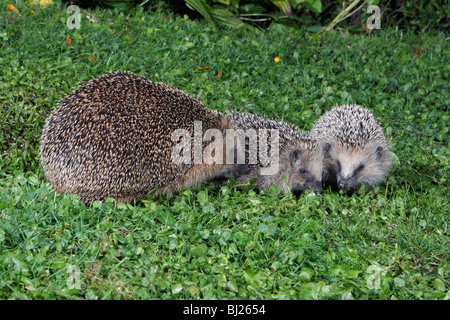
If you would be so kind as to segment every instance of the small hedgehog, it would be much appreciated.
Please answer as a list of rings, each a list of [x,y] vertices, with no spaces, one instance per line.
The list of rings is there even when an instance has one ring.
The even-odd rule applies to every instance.
[[[392,161],[387,142],[383,130],[368,109],[355,105],[342,105],[334,108],[322,115],[315,123],[310,133],[323,144],[324,152],[324,180],[332,185],[336,184],[339,189],[354,189],[362,183],[371,188],[384,182],[390,170]]]
[[[237,151],[234,155],[234,165],[225,167],[223,174],[225,178],[235,175],[237,183],[246,183],[256,178],[255,187],[268,189],[269,185],[276,185],[281,194],[288,186],[295,195],[310,188],[316,193],[321,193],[322,189],[321,184],[323,165],[323,154],[319,143],[307,133],[301,132],[284,122],[262,118],[248,113],[234,113],[228,116],[235,131],[238,143],[233,150]]]
[[[42,131],[40,151],[41,161],[45,176],[59,193],[66,192],[79,195],[83,202],[89,203],[95,200],[104,200],[109,197],[119,202],[128,202],[144,199],[149,192],[155,188],[162,194],[170,194],[186,187],[197,185],[221,172],[224,161],[214,163],[177,161],[180,156],[174,150],[180,137],[174,138],[173,133],[177,130],[184,130],[189,134],[186,143],[190,143],[195,134],[196,124],[200,123],[200,136],[210,128],[222,132],[232,128],[229,119],[219,112],[207,108],[199,101],[179,90],[162,83],[156,83],[131,73],[116,72],[107,74],[83,84],[79,89],[66,96],[48,118]]]

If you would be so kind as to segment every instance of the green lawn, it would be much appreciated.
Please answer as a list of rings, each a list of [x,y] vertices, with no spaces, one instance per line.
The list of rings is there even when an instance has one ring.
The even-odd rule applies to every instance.
[[[450,62],[447,35],[430,32],[416,35],[390,29],[382,29],[371,34],[347,35],[338,31],[323,35],[274,29],[264,32],[250,28],[235,30],[216,29],[202,21],[191,21],[165,13],[92,11],[99,23],[92,23],[82,16],[80,29],[69,29],[65,23],[70,14],[59,8],[36,9],[34,14],[21,7],[21,18],[6,7],[7,1],[0,0],[0,254],[0,299],[403,299],[450,299],[449,194],[449,94]],[[39,160],[39,136],[45,119],[61,98],[82,83],[108,71],[129,71],[179,88],[204,102],[209,107],[227,113],[238,110],[285,120],[307,131],[324,111],[337,104],[357,103],[370,108],[383,125],[397,158],[386,185],[370,190],[363,188],[351,194],[326,190],[322,195],[302,194],[298,199],[288,194],[278,197],[233,183],[220,188],[210,184],[169,197],[154,197],[138,205],[94,202],[90,208],[79,202],[76,196],[57,194],[44,179]]]

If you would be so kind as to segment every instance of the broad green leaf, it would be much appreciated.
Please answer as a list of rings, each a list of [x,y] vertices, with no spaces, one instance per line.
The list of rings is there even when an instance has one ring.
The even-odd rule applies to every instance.
[[[298,278],[303,282],[307,282],[311,281],[313,275],[313,271],[309,269],[302,269],[297,275]]]
[[[200,290],[198,286],[196,285],[190,285],[190,286],[186,288],[186,290],[190,295],[193,299],[194,298],[199,294]]]
[[[324,28],[324,26],[318,25],[312,25],[314,26],[309,26],[307,29],[307,31],[311,32],[316,33],[320,31]]]
[[[199,203],[203,206],[208,203],[208,194],[207,190],[205,191],[200,191],[197,195],[197,199]]]
[[[287,33],[289,32],[289,28],[286,25],[272,21],[269,27],[268,28],[271,32],[283,34],[283,33]],[[273,188],[273,186],[270,186],[272,187],[268,189],[272,192],[275,191],[278,193],[278,190]]]
[[[207,249],[208,249],[206,244],[202,243],[199,246],[191,248],[191,252],[192,256],[197,257],[204,257],[206,255]]]
[[[238,287],[237,283],[235,279],[230,279],[232,280],[228,281],[226,285],[228,289],[234,292],[238,292]]]
[[[125,9],[130,8],[133,4],[134,1],[128,0],[101,0],[100,3],[103,6],[109,8]]]
[[[213,8],[215,9],[211,9],[212,15],[216,21],[220,22],[221,25],[224,25],[233,28],[238,28],[245,24],[235,15],[229,11],[225,9],[221,8]]]
[[[211,23],[215,24],[213,18],[210,7],[209,6],[204,0],[185,0],[186,4],[189,8],[198,12],[208,21]]]
[[[251,3],[247,3],[239,6],[239,11],[240,13],[251,14],[255,14],[262,13],[266,11],[266,9],[264,6],[257,4]]]
[[[183,287],[181,283],[179,283],[175,285],[172,288],[172,294],[176,294],[182,291]]]
[[[321,13],[322,11],[322,5],[321,0],[307,0],[307,2],[305,4],[306,7],[311,10],[317,13]]]
[[[157,217],[158,221],[162,223],[172,227],[175,225],[176,221],[176,220],[173,215],[170,211],[162,211]]]
[[[160,231],[155,235],[158,237],[167,236],[171,234],[173,234],[174,230],[171,228],[166,228]]]
[[[437,278],[438,279],[435,279],[432,283],[435,289],[442,292],[446,290],[445,284],[444,283],[441,279]]]
[[[291,0],[291,4],[293,8],[297,9],[301,7],[306,1],[307,0]]]
[[[280,10],[288,16],[289,16],[293,13],[292,12],[291,6],[289,0],[272,0],[272,3],[277,6]]]

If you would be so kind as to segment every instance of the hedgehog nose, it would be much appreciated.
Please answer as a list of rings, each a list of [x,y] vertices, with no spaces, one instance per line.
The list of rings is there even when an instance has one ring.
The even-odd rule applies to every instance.
[[[338,183],[338,187],[341,189],[345,189],[347,188],[349,184],[348,185],[348,180],[346,179],[339,179]]]
[[[319,183],[314,184],[313,188],[312,188],[314,192],[314,193],[318,194],[322,194],[322,187],[321,182],[317,182]]]
[[[316,194],[321,194],[322,192],[322,186],[321,182],[316,181],[306,184],[305,189],[308,189],[312,191]]]

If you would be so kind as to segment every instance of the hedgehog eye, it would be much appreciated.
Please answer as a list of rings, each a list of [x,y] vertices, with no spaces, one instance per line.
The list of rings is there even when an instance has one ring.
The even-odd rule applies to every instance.
[[[332,145],[330,143],[326,143],[324,147],[325,152],[329,153],[331,151]]]
[[[383,147],[379,146],[378,146],[375,151],[376,158],[377,160],[380,159],[383,154]]]
[[[307,174],[307,170],[304,168],[300,168],[299,171],[302,175],[306,175]]]
[[[355,174],[357,174],[361,172],[364,168],[365,166],[364,164],[360,164],[355,170]]]
[[[336,168],[338,173],[341,172],[341,164],[339,160],[336,160]]]
[[[289,156],[291,165],[292,167],[296,161],[300,160],[301,156],[301,154],[300,150],[293,150],[290,154]]]

